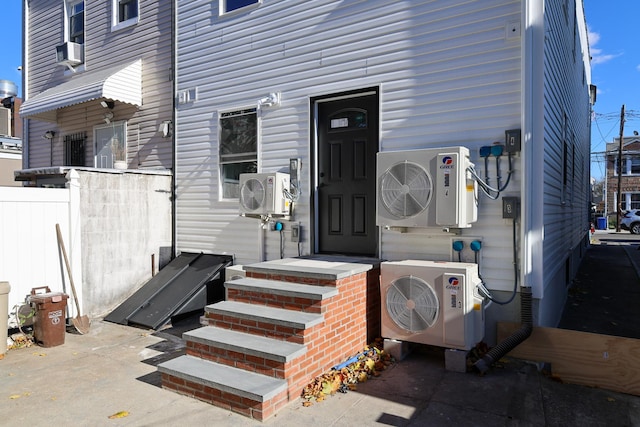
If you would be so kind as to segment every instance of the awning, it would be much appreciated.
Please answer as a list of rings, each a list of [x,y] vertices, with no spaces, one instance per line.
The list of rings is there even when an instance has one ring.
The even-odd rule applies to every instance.
[[[20,116],[24,118],[33,118],[56,122],[56,110],[89,101],[104,98],[138,106],[142,105],[142,84],[141,80],[142,66],[142,61],[138,60],[125,66],[118,66],[94,72],[83,72],[73,76],[71,80],[49,89],[24,101],[20,109]]]

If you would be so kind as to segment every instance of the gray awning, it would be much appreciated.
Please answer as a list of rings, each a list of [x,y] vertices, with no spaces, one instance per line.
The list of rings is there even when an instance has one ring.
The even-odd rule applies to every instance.
[[[56,110],[89,101],[104,98],[138,106],[142,105],[142,85],[141,81],[142,61],[138,60],[132,63],[93,72],[84,72],[73,76],[69,81],[49,89],[24,101],[20,109],[20,115],[24,118],[33,118],[56,122]]]

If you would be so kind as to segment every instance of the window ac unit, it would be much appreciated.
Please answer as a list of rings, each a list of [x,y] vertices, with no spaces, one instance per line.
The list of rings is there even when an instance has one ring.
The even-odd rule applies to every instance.
[[[83,46],[80,44],[72,42],[67,42],[63,44],[56,47],[57,55],[57,63],[62,65],[72,66],[81,64],[83,61]]]
[[[413,342],[442,347],[469,350],[483,339],[485,325],[483,300],[477,289],[481,281],[479,277],[477,264],[465,263],[407,260],[403,261],[381,263],[381,294],[382,302],[381,331],[384,338]]]
[[[469,175],[467,168],[473,165],[469,159],[469,150],[464,147],[448,147],[401,151],[379,152],[377,156],[377,225],[388,227],[440,227],[467,228],[477,220],[477,207],[475,201],[476,184]]]
[[[240,182],[239,201],[240,215],[289,215],[290,200],[285,197],[285,190],[289,190],[289,174],[277,172],[273,173],[256,173],[240,174]]]

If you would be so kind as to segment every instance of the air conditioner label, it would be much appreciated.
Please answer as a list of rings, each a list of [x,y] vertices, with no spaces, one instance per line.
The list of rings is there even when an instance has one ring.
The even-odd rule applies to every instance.
[[[453,291],[452,289],[451,294],[451,308],[456,308],[457,306],[457,291]]]

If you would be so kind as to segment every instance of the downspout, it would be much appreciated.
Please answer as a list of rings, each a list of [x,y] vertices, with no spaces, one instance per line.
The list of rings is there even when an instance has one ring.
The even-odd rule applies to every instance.
[[[521,302],[521,328],[516,331],[493,348],[480,359],[473,364],[483,374],[487,372],[492,364],[507,354],[530,336],[533,328],[532,313],[532,297],[531,288],[526,286],[522,286],[520,294]]]
[[[172,96],[172,119],[173,129],[171,137],[172,141],[171,190],[171,259],[177,257],[176,250],[176,213],[177,209],[176,206],[177,202],[176,197],[177,193],[176,189],[177,157],[177,138],[178,128],[176,119],[177,117],[177,106],[176,102],[177,90],[177,71],[176,50],[177,44],[176,40],[177,36],[177,0],[172,1],[171,22],[171,29],[172,33],[171,42],[171,52]]]
[[[28,91],[27,74],[28,71],[27,56],[28,49],[27,28],[29,28],[29,23],[28,4],[27,0],[22,1],[23,6],[22,11],[23,15],[22,34],[22,44],[23,48],[22,53],[22,92],[21,96],[23,101],[27,99]],[[29,119],[21,118],[22,122],[22,169],[29,169],[29,141],[30,135],[28,123]]]

